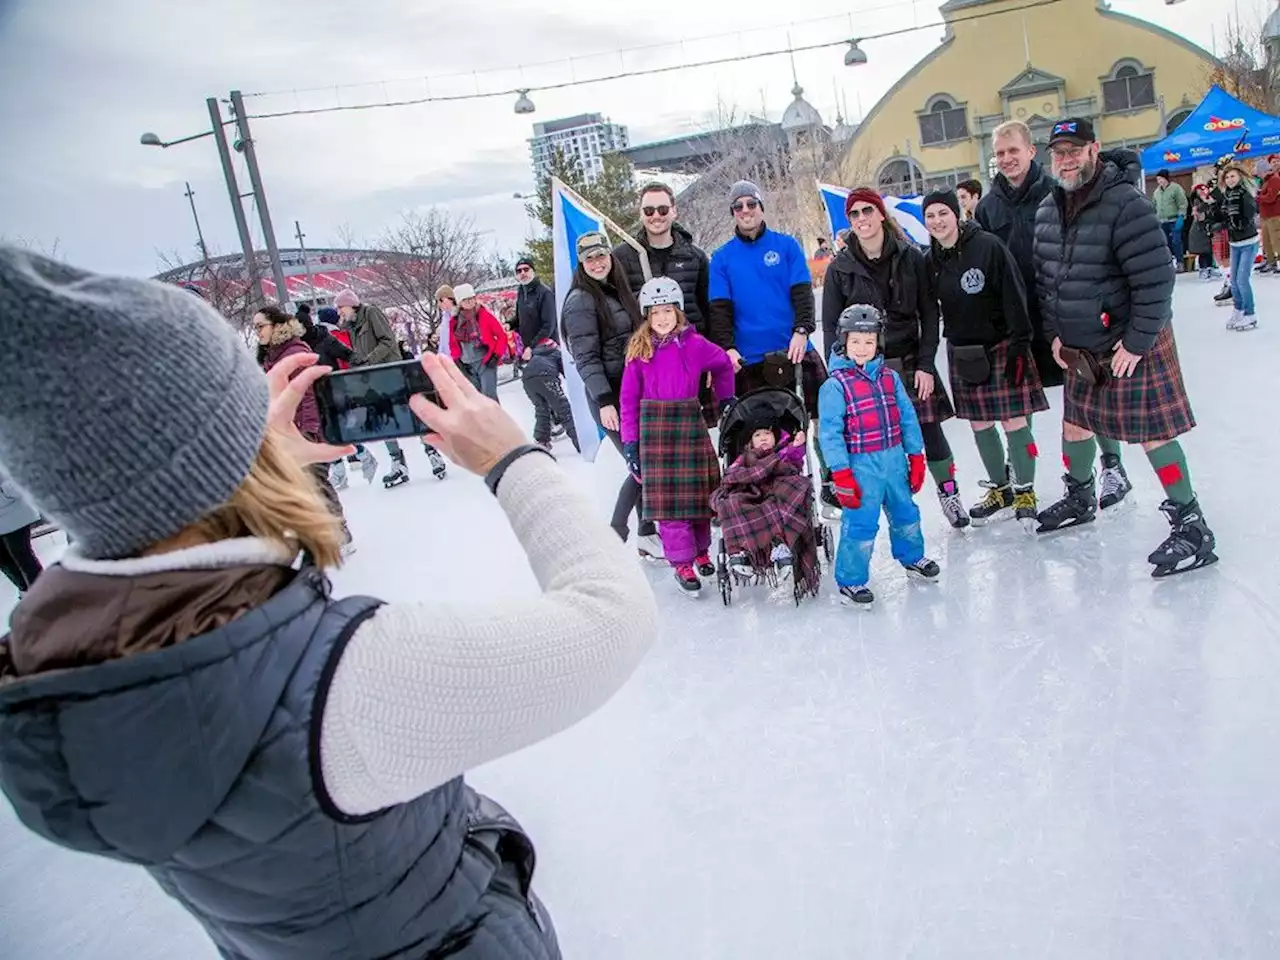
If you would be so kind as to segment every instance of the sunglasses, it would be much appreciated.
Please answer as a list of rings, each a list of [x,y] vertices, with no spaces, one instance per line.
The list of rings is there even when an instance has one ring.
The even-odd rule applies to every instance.
[[[656,206],[646,206],[642,207],[642,212],[644,216],[649,217],[656,215],[665,216],[669,214],[671,207],[665,204]]]
[[[759,204],[756,200],[750,199],[746,199],[734,203],[731,207],[731,212],[738,213],[748,210],[754,210],[758,208]]]
[[[522,266],[517,268],[515,272],[518,275],[532,272],[532,268],[526,266]]]
[[[856,220],[865,218],[869,218],[874,214],[879,212],[875,206],[864,206],[862,207],[854,207],[849,210],[849,216],[850,220]]]

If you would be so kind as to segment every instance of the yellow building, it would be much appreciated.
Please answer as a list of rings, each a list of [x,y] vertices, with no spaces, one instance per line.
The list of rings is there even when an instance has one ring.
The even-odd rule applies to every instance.
[[[988,182],[992,175],[991,131],[1004,120],[1017,119],[1028,124],[1041,153],[1053,122],[1068,116],[1090,117],[1104,145],[1140,148],[1157,141],[1179,125],[1207,89],[1207,74],[1215,62],[1213,56],[1184,38],[1145,21],[1109,10],[1106,0],[950,0],[940,8],[947,25],[944,43],[905,73],[869,113],[841,154],[837,168],[843,184],[874,183],[885,193],[910,194],[975,177]]]

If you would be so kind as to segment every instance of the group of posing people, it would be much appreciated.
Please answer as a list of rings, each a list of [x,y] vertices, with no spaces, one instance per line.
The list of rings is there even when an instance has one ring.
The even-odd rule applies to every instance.
[[[801,383],[823,481],[819,495],[823,517],[843,524],[835,581],[850,600],[862,603],[881,506],[889,516],[896,557],[915,572],[936,575],[919,542],[919,515],[911,499],[931,474],[945,518],[956,529],[1008,514],[1044,534],[1085,523],[1124,500],[1132,487],[1122,462],[1121,444],[1141,444],[1164,490],[1170,535],[1147,557],[1157,577],[1215,562],[1215,541],[1198,505],[1179,437],[1195,425],[1181,373],[1171,323],[1175,273],[1163,227],[1141,189],[1137,154],[1102,150],[1087,119],[1056,123],[1049,144],[1052,176],[1039,164],[1028,127],[1016,120],[997,129],[993,141],[1000,173],[970,215],[954,190],[928,194],[922,206],[931,241],[927,252],[908,240],[873,189],[854,189],[846,201],[851,233],[826,270],[822,316],[826,361],[810,341],[817,325],[809,273],[797,239],[768,229],[759,188],[740,181],[728,197],[735,235],[708,259],[676,224],[676,202],[669,188],[655,183],[641,190],[642,227],[635,237],[649,253],[652,274],[675,282],[644,281],[631,243],[612,250],[603,234],[587,234],[578,243],[579,266],[563,312],[564,333],[596,421],[630,466],[611,521],[621,538],[629,537],[629,515],[638,511],[641,554],[668,560],[686,591],[714,570],[709,557],[711,505],[721,473],[706,433],[716,408],[770,383]],[[1041,508],[1034,487],[1038,451],[1033,415],[1048,409],[1045,386],[1064,386],[1064,497]],[[968,420],[986,473],[984,498],[968,510],[962,502],[944,422],[954,417]],[[940,378],[935,359],[944,338],[950,395]]]

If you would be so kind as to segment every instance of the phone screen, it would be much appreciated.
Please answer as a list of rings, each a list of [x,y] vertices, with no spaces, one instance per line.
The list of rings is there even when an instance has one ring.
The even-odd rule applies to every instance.
[[[324,437],[329,443],[342,444],[362,443],[425,434],[429,428],[414,415],[408,404],[410,396],[421,393],[435,399],[435,391],[419,360],[411,360],[338,371],[316,382],[315,391]]]

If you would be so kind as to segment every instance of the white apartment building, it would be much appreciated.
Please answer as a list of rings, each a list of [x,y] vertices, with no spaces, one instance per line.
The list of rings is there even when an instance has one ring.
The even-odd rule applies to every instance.
[[[548,174],[553,151],[557,148],[568,157],[577,159],[588,182],[593,182],[603,170],[603,156],[608,153],[620,151],[629,147],[629,138],[626,126],[609,122],[600,113],[580,115],[533,125],[534,135],[529,141],[535,179],[540,180]]]

